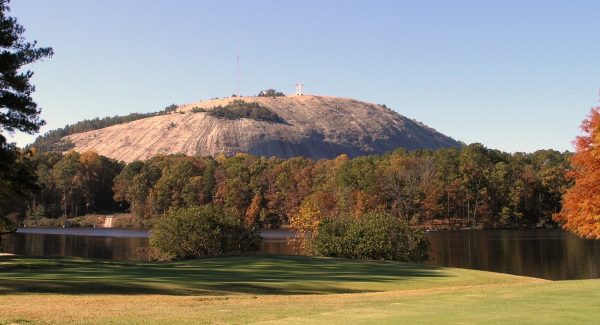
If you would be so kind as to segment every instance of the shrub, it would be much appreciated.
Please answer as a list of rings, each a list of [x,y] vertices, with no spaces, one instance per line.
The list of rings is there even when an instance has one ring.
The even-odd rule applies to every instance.
[[[397,261],[420,261],[426,259],[429,243],[421,230],[410,228],[407,223],[387,213],[373,212],[364,215],[357,219],[347,218],[325,219],[319,225],[313,239],[313,247],[315,255],[356,259],[392,260]]]
[[[156,222],[151,232],[150,241],[151,245],[166,255],[177,258],[189,258],[205,256],[231,255],[258,251],[261,246],[261,239],[256,228],[248,228],[234,214],[212,205],[207,205],[173,210],[159,218]]]
[[[191,111],[193,113],[207,112],[206,111],[206,110],[200,107],[193,107]]]

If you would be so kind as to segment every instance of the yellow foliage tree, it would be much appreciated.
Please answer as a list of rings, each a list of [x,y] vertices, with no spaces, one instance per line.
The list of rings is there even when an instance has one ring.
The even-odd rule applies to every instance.
[[[297,236],[293,240],[294,244],[297,244],[301,252],[305,253],[309,253],[313,250],[311,244],[313,236],[315,236],[319,224],[322,219],[321,209],[318,203],[309,196],[303,202],[298,212],[290,218],[290,227],[297,232]]]

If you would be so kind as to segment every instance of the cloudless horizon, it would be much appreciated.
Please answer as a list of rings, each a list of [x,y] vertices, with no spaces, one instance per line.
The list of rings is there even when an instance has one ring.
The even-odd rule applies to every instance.
[[[182,104],[230,95],[236,92],[236,44],[240,49],[240,94],[250,96],[268,87],[292,94],[296,81],[305,84],[305,93],[345,97],[386,105],[404,116],[420,121],[453,138],[467,143],[480,142],[490,148],[511,152],[530,152],[541,149],[573,150],[572,142],[579,133],[579,124],[597,104],[600,84],[600,45],[598,41],[600,2],[592,1],[296,1],[116,1],[49,0],[45,1],[12,1],[10,15],[26,28],[25,39],[54,48],[54,57],[28,66],[34,72],[35,100],[42,109],[42,117],[47,123],[37,135],[16,134],[8,139],[23,147],[45,132],[86,119],[160,110],[173,103]]]

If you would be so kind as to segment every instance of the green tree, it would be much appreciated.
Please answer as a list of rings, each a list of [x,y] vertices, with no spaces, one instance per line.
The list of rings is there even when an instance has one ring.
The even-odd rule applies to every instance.
[[[189,178],[189,179],[182,189],[181,196],[183,200],[183,206],[189,207],[199,205],[201,204],[202,194],[202,190],[203,180],[201,176],[193,176]]]
[[[82,180],[79,172],[81,168],[80,157],[79,153],[72,151],[63,156],[61,160],[56,163],[51,171],[53,179],[57,189],[59,190],[62,196],[61,200],[62,212],[65,217],[69,214],[74,215],[78,215],[76,197],[76,193],[82,186]]]
[[[8,219],[4,217],[13,211],[23,215],[26,207],[24,198],[28,198],[33,190],[37,188],[36,179],[33,165],[30,158],[29,153],[16,150],[11,150],[4,153],[6,159],[0,160],[0,231],[12,228],[12,222]]]
[[[155,212],[159,214],[164,214],[169,208],[182,208],[185,204],[185,200],[182,193],[192,177],[197,176],[198,172],[195,172],[193,163],[192,162],[193,158],[182,156],[174,156],[169,159],[169,163],[162,171],[160,179],[153,186],[152,204]]]
[[[138,174],[133,177],[131,185],[129,189],[129,193],[131,208],[131,212],[141,217],[147,217],[153,214],[152,207],[148,203],[154,199],[150,197],[153,194],[152,189],[161,176],[161,170],[155,165],[149,164],[144,165],[139,174]]]
[[[217,163],[215,160],[210,157],[206,159],[206,166],[203,172],[202,179],[201,191],[201,195],[200,199],[201,203],[208,203],[212,202],[213,196],[214,194],[216,181],[215,180],[215,174]]]
[[[418,261],[426,259],[429,243],[422,231],[413,229],[405,222],[388,213],[376,212],[371,212],[359,218],[346,218],[326,219],[319,223],[316,234],[313,238],[312,247],[317,255],[335,257],[358,259],[393,260],[398,261]]]
[[[132,186],[134,177],[141,173],[144,166],[144,163],[140,161],[135,161],[126,165],[120,173],[114,178],[113,185],[114,200],[118,202],[126,202],[131,205],[132,201],[131,186]]]
[[[257,229],[246,227],[243,222],[234,213],[212,205],[194,207],[172,210],[165,215],[160,217],[152,230],[150,238],[151,245],[157,248],[163,253],[171,257],[184,258],[238,254],[258,251],[261,246],[261,238],[258,234]]]

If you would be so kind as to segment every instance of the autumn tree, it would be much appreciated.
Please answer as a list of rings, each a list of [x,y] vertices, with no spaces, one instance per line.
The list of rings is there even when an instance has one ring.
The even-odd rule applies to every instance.
[[[422,190],[422,183],[421,179],[425,176],[428,165],[426,160],[421,158],[400,156],[396,154],[391,156],[387,159],[381,174],[382,191],[385,195],[390,209],[395,215],[408,221],[412,218],[416,217],[422,209],[421,208],[424,198],[424,193]]]
[[[250,204],[246,210],[244,219],[247,226],[253,226],[257,224],[260,218],[260,214],[262,210],[262,197],[260,193],[255,193],[252,200]]]
[[[297,233],[297,237],[292,240],[297,243],[301,252],[311,254],[312,252],[312,244],[313,238],[317,233],[320,222],[324,219],[321,206],[320,205],[320,195],[313,195],[306,198],[302,204],[298,212],[290,218],[290,225]]]
[[[583,122],[581,126],[583,135],[577,137],[575,141],[576,152],[571,159],[572,169],[568,174],[575,182],[574,186],[567,190],[563,197],[563,204],[561,212],[555,215],[556,220],[563,223],[563,228],[572,232],[582,237],[600,239],[600,106],[592,109],[590,114]]]
[[[216,203],[225,207],[231,208],[238,212],[238,217],[243,218],[247,207],[252,197],[252,194],[249,188],[251,174],[249,168],[252,159],[255,159],[246,154],[239,154],[233,157],[223,159],[221,166],[223,168],[218,172],[220,182],[216,185],[215,200]]]

